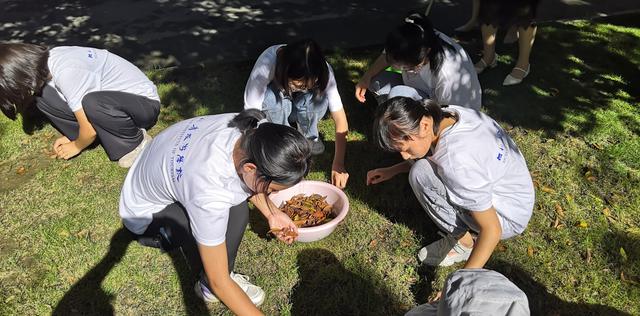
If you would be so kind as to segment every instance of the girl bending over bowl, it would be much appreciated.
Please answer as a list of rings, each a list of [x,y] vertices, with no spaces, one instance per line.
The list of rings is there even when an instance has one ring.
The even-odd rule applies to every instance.
[[[261,288],[249,282],[248,277],[233,272],[236,255],[249,219],[248,199],[260,210],[279,239],[286,243],[293,243],[298,229],[288,216],[272,203],[268,195],[296,184],[308,173],[310,164],[310,145],[300,133],[291,127],[266,122],[265,115],[257,110],[246,110],[238,114],[226,114],[197,117],[175,124],[160,133],[141,154],[129,171],[122,189],[119,210],[125,227],[133,233],[141,244],[160,248],[168,251],[177,248],[182,250],[192,271],[201,276],[195,287],[196,294],[210,302],[222,301],[232,312],[239,315],[260,314],[256,306],[263,302],[265,295]]]

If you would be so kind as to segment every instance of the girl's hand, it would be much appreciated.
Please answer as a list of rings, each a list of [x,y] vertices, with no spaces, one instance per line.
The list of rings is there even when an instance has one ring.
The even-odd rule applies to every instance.
[[[79,147],[76,141],[71,141],[65,136],[60,137],[54,142],[53,149],[57,156],[59,158],[67,160],[77,155],[81,152],[83,148]]]
[[[365,76],[363,76],[356,85],[355,90],[355,96],[358,101],[362,103],[366,101],[365,95],[367,90],[370,85],[370,83],[371,79]]]
[[[57,155],[59,147],[64,144],[70,143],[71,141],[65,136],[64,136],[57,138],[54,142],[53,146],[53,150]]]
[[[345,166],[333,164],[331,174],[331,180],[333,185],[343,190],[346,186],[349,176],[348,171],[347,173],[344,167]]]
[[[429,299],[428,303],[430,304],[437,303],[442,297],[442,291],[439,291]]]
[[[390,179],[396,175],[397,174],[393,172],[391,168],[379,168],[377,169],[369,170],[367,173],[366,185],[377,184],[383,182]]]
[[[272,233],[280,240],[288,244],[293,243],[297,237],[298,233],[298,228],[293,222],[286,214],[281,211],[277,211],[269,217],[268,222]]]

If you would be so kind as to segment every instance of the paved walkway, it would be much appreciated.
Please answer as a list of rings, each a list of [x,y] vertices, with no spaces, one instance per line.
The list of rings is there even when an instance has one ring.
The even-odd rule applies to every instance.
[[[71,0],[66,1],[0,0],[3,12],[0,16],[0,39],[52,45],[88,45],[106,48],[147,68],[174,65],[189,65],[213,61],[235,61],[253,59],[267,46],[302,36],[313,37],[326,49],[362,47],[381,44],[387,31],[412,9],[424,10],[425,0],[407,0],[399,1],[377,0],[358,1],[340,0],[216,0],[189,1],[185,0]],[[539,20],[549,20],[590,17],[640,9],[640,3],[636,0],[542,0],[539,12]],[[471,0],[452,1],[438,0],[434,5],[430,15],[435,26],[446,33],[467,20],[470,10]]]

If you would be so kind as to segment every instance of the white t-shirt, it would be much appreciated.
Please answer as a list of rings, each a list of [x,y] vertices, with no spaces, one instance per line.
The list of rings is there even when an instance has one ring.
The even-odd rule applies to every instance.
[[[402,76],[404,84],[426,92],[428,93],[431,99],[442,105],[458,105],[478,110],[480,109],[481,105],[482,90],[473,63],[468,55],[461,46],[450,38],[436,30],[436,35],[453,46],[455,50],[453,51],[444,47],[444,58],[440,69],[437,75],[433,74],[429,65],[425,65],[417,72],[403,71]]]
[[[133,164],[126,177],[121,194],[119,211],[125,226],[134,233],[143,234],[152,220],[153,214],[161,211],[168,205],[178,201],[184,206],[189,216],[191,229],[197,242],[203,245],[214,246],[224,242],[230,208],[244,201],[252,194],[237,174],[232,157],[233,147],[242,134],[238,129],[226,127],[236,114],[217,115],[196,117],[174,124],[160,133],[148,146]]]
[[[451,106],[443,110],[457,113],[459,121],[442,132],[432,155],[428,158],[437,165],[437,171],[446,188],[450,201],[461,208],[471,211],[483,211],[494,206],[501,217],[509,222],[519,234],[525,229],[531,216],[535,200],[535,195],[532,180],[523,156],[513,141],[493,119],[481,112],[458,106]]]
[[[280,47],[287,46],[283,44],[272,46],[266,49],[258,58],[251,73],[245,88],[244,97],[244,109],[249,109],[253,108],[261,110],[267,87],[274,78],[277,58],[277,52]],[[343,106],[338,90],[332,67],[327,63],[329,74],[328,82],[325,91],[328,99],[329,109],[332,113],[341,110]]]
[[[57,90],[59,95],[65,100],[74,113],[82,108],[81,100],[88,93],[98,91],[117,91],[130,93],[146,97],[160,102],[156,87],[146,76],[143,72],[130,62],[106,50],[87,47],[68,46],[54,47],[49,51],[48,66],[52,79],[48,84]]]

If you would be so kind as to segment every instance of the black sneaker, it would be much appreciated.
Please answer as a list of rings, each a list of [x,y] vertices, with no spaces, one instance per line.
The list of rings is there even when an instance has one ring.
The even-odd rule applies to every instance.
[[[323,153],[325,149],[325,147],[321,139],[319,138],[315,138],[317,139],[310,139],[308,140],[311,146],[311,154],[314,155],[319,155]]]

